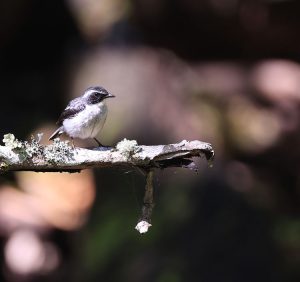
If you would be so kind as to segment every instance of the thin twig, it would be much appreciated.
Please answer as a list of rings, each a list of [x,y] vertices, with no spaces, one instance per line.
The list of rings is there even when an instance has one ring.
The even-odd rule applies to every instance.
[[[146,181],[144,198],[143,202],[142,213],[141,218],[140,218],[138,223],[135,228],[141,233],[146,233],[151,225],[151,217],[154,206],[153,194],[154,190],[153,183],[153,174],[154,174],[153,170],[149,170],[146,177]]]

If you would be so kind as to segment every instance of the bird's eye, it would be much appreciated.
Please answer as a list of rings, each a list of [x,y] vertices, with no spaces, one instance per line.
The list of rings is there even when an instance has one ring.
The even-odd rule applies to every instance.
[[[93,96],[95,99],[100,99],[101,95],[99,92],[95,92],[94,91]]]
[[[88,103],[91,104],[95,104],[99,103],[102,99],[102,94],[100,92],[96,92],[96,91],[92,93],[91,93],[87,99]]]

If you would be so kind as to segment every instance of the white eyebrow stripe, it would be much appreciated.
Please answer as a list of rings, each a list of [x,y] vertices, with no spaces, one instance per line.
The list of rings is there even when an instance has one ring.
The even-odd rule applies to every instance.
[[[84,93],[84,97],[86,97],[95,92],[100,92],[93,89],[92,89],[90,90],[89,90]]]

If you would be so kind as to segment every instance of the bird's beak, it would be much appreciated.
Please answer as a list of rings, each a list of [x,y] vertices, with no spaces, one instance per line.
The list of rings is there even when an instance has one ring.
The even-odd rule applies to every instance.
[[[105,98],[114,98],[115,96],[116,95],[112,95],[110,92]]]

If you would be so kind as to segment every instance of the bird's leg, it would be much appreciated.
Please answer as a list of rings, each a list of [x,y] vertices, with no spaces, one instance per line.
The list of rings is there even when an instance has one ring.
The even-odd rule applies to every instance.
[[[75,148],[74,139],[71,137],[72,142],[72,146],[75,151]]]
[[[100,148],[100,146],[103,147],[107,147],[105,146],[102,144],[100,144],[102,143],[95,138],[93,138],[97,143]]]

